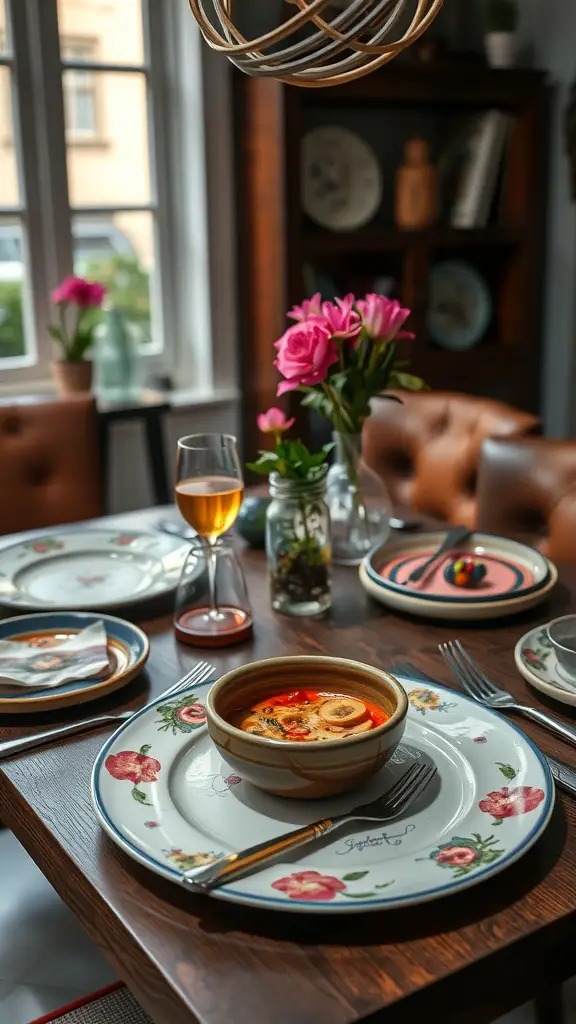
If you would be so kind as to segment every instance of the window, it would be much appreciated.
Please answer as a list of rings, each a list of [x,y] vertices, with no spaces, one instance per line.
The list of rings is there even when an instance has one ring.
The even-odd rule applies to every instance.
[[[0,0],[0,385],[47,379],[54,352],[46,327],[53,314],[49,300],[51,290],[70,272],[103,282],[111,300],[137,328],[143,351],[157,372],[172,372],[177,364],[185,369],[177,384],[190,387],[213,372],[204,354],[183,353],[182,345],[209,335],[208,257],[201,248],[205,242],[203,114],[199,119],[196,98],[201,93],[201,67],[193,20],[176,0]],[[190,194],[199,193],[193,217],[189,213]],[[198,250],[197,273],[189,272]],[[200,280],[207,297],[196,295]]]
[[[92,71],[77,68],[67,72],[64,78],[64,93],[67,136],[71,141],[92,140],[97,137],[97,106],[95,77]],[[63,59],[74,63],[94,61],[96,48],[95,43],[87,41],[78,41],[61,39],[60,50]]]

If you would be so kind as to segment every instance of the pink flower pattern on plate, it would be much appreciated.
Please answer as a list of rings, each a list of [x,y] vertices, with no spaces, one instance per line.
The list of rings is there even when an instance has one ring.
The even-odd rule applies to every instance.
[[[325,901],[334,899],[337,894],[346,890],[346,884],[334,876],[324,875],[314,870],[297,872],[271,883],[273,888],[284,893],[291,899],[309,901]]]

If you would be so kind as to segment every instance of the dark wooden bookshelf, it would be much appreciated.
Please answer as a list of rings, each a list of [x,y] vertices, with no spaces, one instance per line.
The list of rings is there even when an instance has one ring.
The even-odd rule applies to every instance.
[[[358,281],[386,274],[395,280],[395,295],[413,311],[407,326],[417,335],[410,352],[411,369],[435,388],[455,389],[498,398],[531,411],[538,412],[549,139],[549,89],[543,71],[497,70],[478,64],[439,63],[426,66],[398,60],[379,72],[342,87],[303,90],[266,79],[235,76],[238,181],[240,293],[242,304],[242,370],[245,400],[244,435],[247,452],[259,445],[254,420],[256,412],[276,402],[277,375],[273,365],[273,341],[286,329],[285,311],[308,294],[304,267],[312,264],[336,282],[339,294],[353,289]],[[405,232],[394,227],[390,194],[370,224],[356,231],[337,233],[317,227],[303,213],[300,200],[300,140],[310,127],[341,122],[368,140],[393,124],[398,134],[405,123],[408,138],[415,124],[431,125],[431,132],[452,118],[471,117],[494,107],[513,115],[499,192],[490,222],[486,228],[456,229],[444,221],[425,231]],[[442,349],[429,338],[427,327],[428,282],[431,266],[438,260],[462,259],[476,268],[490,289],[494,311],[484,336],[475,347],[461,353]],[[307,414],[293,395],[290,412],[298,415],[304,433]],[[390,170],[383,173],[390,191]]]

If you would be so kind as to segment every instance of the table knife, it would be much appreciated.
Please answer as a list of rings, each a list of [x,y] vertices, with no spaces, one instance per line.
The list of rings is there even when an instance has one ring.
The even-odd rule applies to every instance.
[[[567,764],[549,755],[544,755],[548,763],[552,775],[557,785],[572,796],[576,796],[576,770]],[[389,667],[389,671],[401,680],[422,681],[432,685],[445,685],[440,683],[425,672],[407,662],[396,662]]]
[[[404,586],[421,581],[432,567],[441,557],[466,540],[470,535],[472,531],[466,527],[462,526],[456,526],[451,529],[445,537],[435,552],[422,564],[414,569],[403,583]]]

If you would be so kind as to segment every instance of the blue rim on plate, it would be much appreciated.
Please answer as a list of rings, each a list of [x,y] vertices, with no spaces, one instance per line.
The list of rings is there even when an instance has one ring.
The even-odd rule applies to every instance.
[[[369,905],[359,900],[349,899],[345,908],[368,911],[381,910],[400,905],[407,906],[434,899],[466,889],[489,877],[493,876],[520,859],[534,844],[548,825],[555,803],[555,785],[546,759],[530,737],[503,715],[483,705],[482,709],[521,737],[522,741],[530,748],[542,770],[545,795],[538,814],[538,819],[518,846],[488,866],[477,870],[471,875],[415,893],[412,898],[383,896]],[[91,775],[91,799],[99,822],[110,838],[135,860],[166,878],[182,884],[182,873],[161,860],[145,852],[135,843],[121,832],[108,815],[101,795],[99,777],[112,746],[126,730],[132,726],[135,720],[148,713],[166,699],[160,697],[137,713],[119,728],[103,745],[94,763]],[[216,889],[208,894],[213,897],[249,906],[276,907],[286,910],[298,908],[302,911],[335,911],[334,905],[326,902],[312,904],[308,901],[293,899],[288,902],[280,898],[243,891],[226,885],[226,889]],[[451,697],[456,697],[478,710],[478,702],[459,692],[434,683],[434,690]],[[191,688],[178,696],[195,695],[212,686],[215,679]],[[422,679],[401,675],[403,682],[422,684]]]
[[[386,544],[374,550],[367,555],[363,563],[370,579],[379,586],[402,594],[407,594],[432,603],[455,605],[462,604],[486,604],[518,599],[541,590],[550,580],[550,571],[548,563],[539,552],[527,545],[491,534],[478,533],[474,532],[460,547],[474,540],[475,536],[505,540],[515,547],[531,552],[544,563],[545,571],[541,580],[525,587],[521,587],[521,574],[516,566],[503,557],[487,552],[490,558],[496,558],[512,570],[516,578],[516,582],[511,590],[501,594],[474,596],[473,592],[464,589],[459,593],[455,592],[454,596],[429,594],[417,588],[407,588],[405,584],[397,583],[395,578],[399,570],[416,552],[407,551],[405,561],[396,565],[393,570],[393,575],[388,578],[383,577],[375,566],[383,561],[384,557],[388,556],[388,562],[394,558],[394,547]],[[430,538],[432,550],[440,544],[445,535],[445,531],[422,535]],[[411,541],[407,538],[396,543],[396,554],[403,545],[409,546]],[[413,542],[419,540],[418,535],[414,535]]]
[[[148,657],[150,647],[148,637],[138,626],[111,615],[91,612],[36,612],[0,620],[0,640],[12,639],[22,635],[56,631],[69,632],[79,631],[96,622],[102,621],[105,627],[108,641],[116,653],[120,654],[125,664],[111,674],[94,678],[71,681],[49,690],[20,688],[9,693],[0,690],[0,713],[51,709],[85,702],[112,692],[131,681],[143,667]]]

